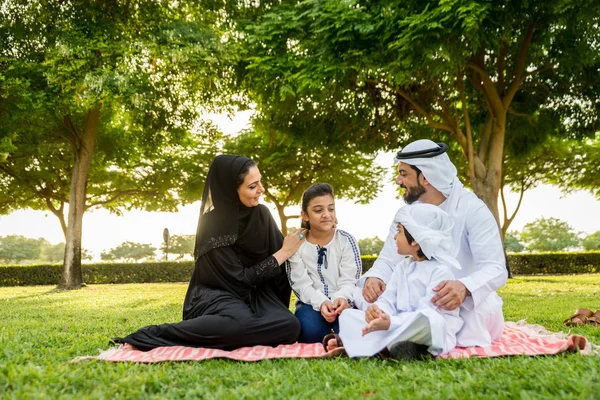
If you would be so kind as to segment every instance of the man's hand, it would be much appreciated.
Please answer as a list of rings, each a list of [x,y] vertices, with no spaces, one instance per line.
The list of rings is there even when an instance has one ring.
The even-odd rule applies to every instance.
[[[363,336],[371,332],[381,330],[388,330],[391,324],[390,318],[388,314],[382,312],[379,318],[374,319],[368,323],[368,325],[363,328],[362,333]]]
[[[320,310],[321,314],[326,321],[330,323],[333,323],[336,319],[337,317],[336,308],[333,303],[330,302],[330,301],[326,301],[321,304]]]
[[[335,308],[335,312],[340,316],[344,309],[350,308],[350,306],[347,300],[343,298],[338,298],[334,300],[333,304]]]
[[[455,280],[447,280],[442,282],[432,289],[438,293],[432,297],[431,302],[436,306],[449,311],[456,309],[463,303],[467,295],[471,294],[462,282]]]
[[[379,297],[386,289],[386,285],[380,278],[371,277],[366,280],[362,293],[364,298],[367,302],[372,303],[376,301]]]

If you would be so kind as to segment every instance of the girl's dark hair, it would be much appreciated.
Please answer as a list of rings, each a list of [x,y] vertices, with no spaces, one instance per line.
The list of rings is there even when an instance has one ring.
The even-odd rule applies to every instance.
[[[333,188],[330,184],[326,183],[317,183],[319,184],[314,184],[304,191],[302,198],[301,208],[304,213],[308,214],[308,205],[312,199],[325,195],[329,195],[334,199],[334,192]],[[302,220],[301,227],[306,229],[310,229],[310,222]]]
[[[414,242],[416,242],[412,235],[409,233],[407,229],[403,226],[403,231],[406,238],[409,244],[411,244]],[[420,247],[417,253],[417,256],[421,258],[424,257],[428,259],[429,259],[423,252],[421,248]]]
[[[240,189],[239,188],[243,183],[248,173],[251,168],[257,166],[256,162],[252,160],[248,160],[242,167],[236,179],[236,189]]]

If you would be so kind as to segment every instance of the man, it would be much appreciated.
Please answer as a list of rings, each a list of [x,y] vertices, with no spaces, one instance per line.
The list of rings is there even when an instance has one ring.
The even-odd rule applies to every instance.
[[[431,301],[437,306],[446,310],[453,310],[461,306],[460,315],[466,323],[457,336],[457,346],[488,346],[502,335],[504,324],[501,299],[495,291],[504,286],[508,277],[503,248],[497,223],[486,205],[476,196],[465,188],[458,178],[456,168],[445,152],[447,147],[444,143],[437,144],[430,140],[419,140],[410,144],[397,154],[398,168],[397,184],[404,189],[403,197],[408,205],[416,201],[437,205],[453,217],[454,225],[452,236],[457,259],[463,269],[455,271],[456,280],[444,281],[434,288],[435,294]],[[395,267],[401,259],[395,248],[394,236],[396,232],[396,226],[393,222],[383,250],[373,266],[357,283],[354,303],[363,311],[383,293]]]

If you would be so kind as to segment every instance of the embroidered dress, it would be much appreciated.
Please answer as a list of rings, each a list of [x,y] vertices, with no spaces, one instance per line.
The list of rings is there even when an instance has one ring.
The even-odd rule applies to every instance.
[[[346,299],[352,304],[355,284],[362,271],[362,264],[357,243],[353,236],[343,230],[337,229],[330,243],[322,247],[305,240],[295,255],[290,258],[287,272],[292,289],[299,301],[311,306],[315,311],[319,311],[323,302],[328,300],[333,301],[338,298]]]

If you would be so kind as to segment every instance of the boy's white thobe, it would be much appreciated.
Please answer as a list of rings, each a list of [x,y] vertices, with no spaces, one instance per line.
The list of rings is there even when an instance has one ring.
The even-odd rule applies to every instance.
[[[404,260],[396,267],[384,293],[375,303],[379,308],[390,316],[391,324],[387,331],[375,331],[362,336],[362,330],[367,324],[364,311],[351,309],[344,311],[339,318],[340,336],[347,354],[351,357],[371,356],[399,341],[409,341],[429,346],[428,351],[434,355],[446,354],[456,346],[456,335],[463,325],[463,321],[460,317],[458,308],[452,311],[447,311],[433,305],[430,300],[435,293],[432,289],[442,281],[455,279],[450,267],[435,260],[416,262],[411,257]]]

